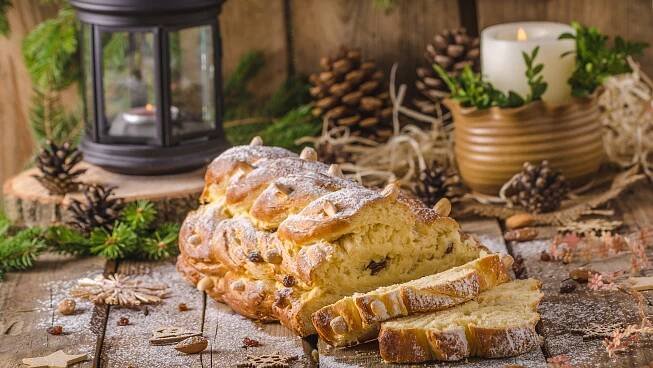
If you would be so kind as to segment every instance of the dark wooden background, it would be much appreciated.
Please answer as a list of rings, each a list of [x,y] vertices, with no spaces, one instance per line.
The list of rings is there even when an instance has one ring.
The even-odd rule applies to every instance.
[[[224,47],[224,73],[229,76],[242,55],[251,50],[263,50],[268,63],[250,87],[259,96],[269,95],[290,73],[306,74],[315,71],[320,57],[341,45],[360,47],[366,57],[376,59],[387,72],[394,61],[400,63],[399,80],[412,86],[415,66],[421,62],[425,45],[434,34],[444,29],[463,25],[472,30],[480,30],[490,25],[509,21],[530,20],[578,21],[598,27],[607,34],[653,43],[653,3],[649,0],[397,0],[395,7],[387,13],[375,6],[373,0],[228,0],[220,17]],[[31,90],[31,84],[20,54],[22,38],[40,22],[56,14],[56,8],[39,0],[16,0],[9,14],[12,32],[9,38],[0,37],[0,127],[0,182],[23,169],[34,151],[28,123],[28,112]],[[653,74],[653,49],[649,49],[642,61],[645,71]],[[74,88],[65,96],[69,102],[78,99]]]

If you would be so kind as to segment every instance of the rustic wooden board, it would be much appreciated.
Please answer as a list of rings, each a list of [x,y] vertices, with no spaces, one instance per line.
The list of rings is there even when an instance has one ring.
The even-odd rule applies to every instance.
[[[151,346],[148,341],[153,330],[159,327],[174,326],[199,332],[203,305],[201,293],[182,279],[176,271],[172,261],[160,262],[141,262],[127,261],[118,265],[118,273],[137,274],[150,277],[160,282],[164,282],[170,286],[172,293],[162,304],[148,307],[146,316],[143,309],[137,310],[111,307],[101,354],[100,367],[184,367],[211,367],[211,361],[217,367],[230,367],[243,360],[248,354],[257,355],[278,352],[299,358],[292,367],[301,367],[310,366],[310,349],[303,346],[303,340],[294,336],[289,330],[277,324],[260,324],[238,315],[225,305],[209,300],[206,305],[205,328],[204,334],[210,341],[210,347],[201,354],[188,355],[178,352],[171,346]],[[255,339],[262,343],[262,347],[246,349],[241,346],[244,337]],[[127,317],[131,323],[127,326],[118,326],[117,321],[122,317]],[[184,303],[191,309],[181,313],[178,308],[179,303]]]
[[[45,4],[38,0],[21,0],[14,3],[7,13],[7,18],[10,24],[11,32],[8,37],[0,36],[0,79],[3,83],[3,88],[0,88],[0,148],[0,183],[22,170],[32,154],[33,142],[29,125],[29,109],[32,93],[32,84],[23,61],[22,52],[22,42],[25,36],[40,22],[56,14],[56,7],[52,4]]]
[[[222,12],[219,18],[223,45],[223,71],[226,76],[231,75],[237,66],[243,55],[251,51],[262,51],[265,58],[265,66],[257,76],[251,81],[250,90],[255,96],[261,97],[268,96],[278,88],[286,80],[288,60],[286,30],[284,11],[284,0],[270,0],[266,1],[252,0],[240,0],[236,1],[228,1],[224,4]]]
[[[389,367],[396,368],[405,367],[405,365],[389,364],[383,362],[378,352],[378,344],[373,342],[351,348],[337,349],[332,348],[321,339],[318,345],[320,360],[320,367],[344,368],[349,367]],[[431,363],[418,365],[422,367],[494,367],[501,368],[511,364],[527,367],[546,367],[546,362],[541,349],[535,349],[528,353],[514,358],[498,359],[470,359],[466,361],[453,363]],[[485,245],[493,251],[507,253],[506,246],[497,220],[482,219],[462,222],[463,230],[474,235]]]
[[[648,0],[625,0],[621,1],[605,0],[559,0],[537,1],[503,0],[477,0],[479,29],[498,23],[517,21],[540,21],[544,20],[568,23],[575,20],[587,25],[595,26],[603,32],[612,36],[620,35],[627,39],[652,43],[653,25],[653,4]],[[641,61],[643,69],[650,75],[653,71],[653,49],[649,47]]]
[[[330,54],[342,45],[361,48],[365,58],[377,60],[381,69],[388,74],[393,62],[399,62],[399,81],[412,84],[415,79],[415,67],[423,64],[423,56],[427,42],[439,31],[459,26],[458,2],[454,0],[398,0],[391,11],[387,13],[375,6],[373,0],[350,1],[346,0],[323,1],[319,0],[291,0],[294,60],[298,72],[308,74],[318,71],[320,57]]]
[[[557,262],[544,262],[540,260],[540,253],[549,247],[551,237],[556,233],[554,228],[540,228],[540,239],[535,241],[509,244],[515,254],[524,258],[528,276],[540,279],[543,283],[544,298],[540,306],[542,316],[541,331],[545,338],[544,349],[547,356],[568,355],[573,367],[634,367],[647,366],[653,359],[653,342],[649,340],[645,341],[625,354],[619,354],[613,358],[609,358],[602,344],[602,339],[597,339],[584,341],[577,330],[586,327],[591,323],[598,323],[608,325],[616,323],[630,324],[638,322],[637,304],[633,298],[624,292],[592,292],[584,285],[578,286],[577,290],[569,294],[559,294],[560,283],[568,277],[569,271],[583,264],[578,263],[564,264]],[[619,208],[624,212],[624,219],[631,229],[651,224],[647,217],[652,213],[651,201],[653,194],[647,185],[641,185],[634,189],[633,194],[623,196],[619,201]],[[593,262],[587,266],[600,272],[610,272],[625,269],[629,266],[629,257],[617,257],[607,261]]]
[[[196,170],[191,172],[173,175],[147,176],[132,176],[113,173],[83,162],[79,166],[87,169],[86,173],[82,175],[80,181],[86,183],[97,183],[109,186],[115,187],[115,195],[128,202],[142,199],[152,201],[159,211],[158,215],[161,221],[182,221],[188,211],[197,207],[198,199],[204,185],[204,169]],[[69,218],[66,209],[72,198],[79,199],[83,197],[82,193],[71,193],[64,196],[50,195],[33,176],[38,173],[38,169],[31,168],[8,180],[4,184],[4,211],[15,226],[45,226],[60,222],[65,223]]]
[[[70,354],[88,354],[90,359],[76,367],[91,367],[98,338],[101,334],[103,322],[102,308],[97,308],[88,302],[77,301],[78,312],[71,316],[63,316],[56,312],[59,301],[67,297],[68,291],[78,278],[85,277],[103,272],[105,264],[104,260],[97,258],[76,258],[51,254],[45,254],[38,259],[34,268],[26,272],[8,273],[5,281],[0,282],[0,368],[21,367],[22,358],[47,355],[61,349]],[[64,334],[57,336],[47,334],[46,329],[53,325],[63,325]]]

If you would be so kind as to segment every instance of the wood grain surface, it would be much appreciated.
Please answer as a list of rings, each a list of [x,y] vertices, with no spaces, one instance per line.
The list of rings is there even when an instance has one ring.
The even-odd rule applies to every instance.
[[[318,0],[292,0],[292,19],[293,45],[295,64],[298,72],[308,74],[318,71],[320,57],[334,52],[341,46],[360,48],[365,58],[376,60],[383,71],[387,74],[395,61],[399,63],[399,81],[414,81],[415,67],[423,64],[425,46],[434,34],[446,28],[458,27],[459,21],[457,0],[398,0],[390,12],[385,12],[369,0],[359,1],[337,0],[324,1]]]
[[[189,210],[197,208],[199,195],[204,187],[204,169],[173,175],[145,176],[124,175],[109,172],[99,167],[82,162],[79,167],[88,169],[80,178],[80,182],[88,184],[100,184],[115,188],[114,194],[125,201],[148,200],[153,202],[158,212],[159,220],[182,222]],[[64,196],[49,194],[33,176],[38,174],[38,169],[33,168],[22,172],[6,181],[3,187],[4,210],[7,216],[15,226],[46,226],[56,223],[65,223],[71,219],[67,209],[73,199],[82,200],[83,192],[69,193]]]
[[[61,349],[70,354],[89,354],[89,360],[75,367],[91,367],[97,341],[102,329],[102,311],[88,302],[77,301],[77,312],[71,316],[63,316],[56,311],[59,302],[68,296],[68,291],[75,283],[76,279],[103,272],[105,263],[102,258],[77,258],[50,254],[46,254],[40,257],[34,268],[28,272],[8,273],[5,280],[0,282],[0,368],[24,367],[20,361],[24,358],[47,355]],[[64,334],[58,336],[47,334],[46,329],[54,325],[62,325]]]

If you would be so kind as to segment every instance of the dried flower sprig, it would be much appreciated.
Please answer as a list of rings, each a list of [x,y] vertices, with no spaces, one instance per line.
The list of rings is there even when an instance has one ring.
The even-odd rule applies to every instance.
[[[629,235],[625,235],[606,233],[599,235],[591,233],[581,237],[575,233],[562,234],[555,236],[548,249],[548,253],[552,260],[568,263],[574,261],[590,261],[602,259],[619,254],[630,252],[631,256],[631,273],[637,273],[652,266],[651,262],[646,253],[647,248],[653,243],[653,231],[650,229],[643,229]]]
[[[547,359],[547,367],[550,368],[572,368],[572,365],[570,363],[570,357],[566,355],[558,355],[548,358]]]
[[[626,351],[631,346],[639,341],[644,336],[649,336],[653,335],[653,325],[648,317],[647,311],[647,304],[646,299],[641,292],[633,291],[630,293],[637,301],[640,320],[640,324],[631,324],[622,329],[616,329],[611,333],[609,337],[604,340],[603,344],[607,352],[609,357],[613,357],[617,353]]]

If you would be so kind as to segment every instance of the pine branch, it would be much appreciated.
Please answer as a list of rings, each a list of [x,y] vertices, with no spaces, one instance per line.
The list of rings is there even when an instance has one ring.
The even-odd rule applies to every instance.
[[[9,228],[6,223],[2,225],[3,233],[0,237],[0,279],[3,279],[5,273],[11,271],[23,270],[32,267],[35,260],[47,247],[45,243],[40,236],[42,231],[40,228],[32,228],[20,231],[12,236],[6,236]]]
[[[134,232],[143,232],[149,228],[155,220],[157,212],[152,202],[144,200],[140,200],[135,202],[132,202],[126,205],[121,214],[122,221],[128,225]]]
[[[170,223],[162,225],[153,233],[151,237],[143,239],[142,256],[140,257],[153,260],[165,259],[178,254],[178,245],[177,247],[179,229],[179,225]]]

